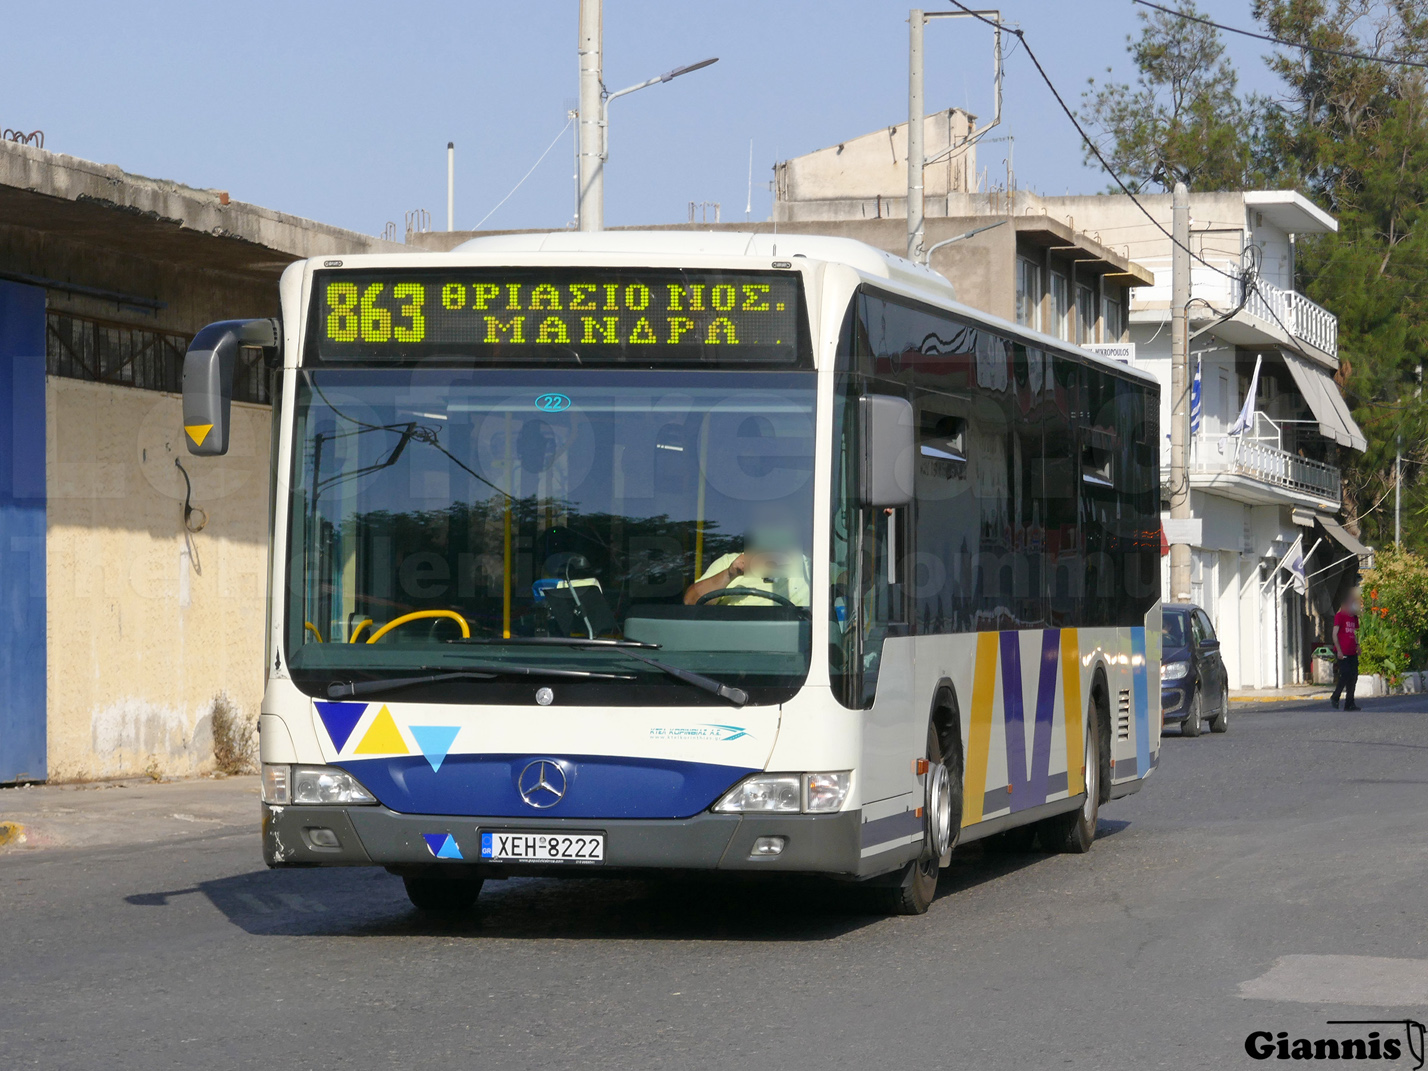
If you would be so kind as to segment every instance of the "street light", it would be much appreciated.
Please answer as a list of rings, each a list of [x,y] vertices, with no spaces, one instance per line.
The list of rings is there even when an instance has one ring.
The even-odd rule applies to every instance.
[[[1003,219],[991,224],[986,225],[938,242],[926,249],[924,255],[928,264],[930,265],[931,254],[942,247],[967,239],[1005,224],[1007,220]]]
[[[719,61],[717,57],[711,57],[691,64],[675,68],[658,76],[611,93],[604,91],[602,83],[599,109],[601,146],[592,181],[581,185],[580,226],[582,231],[603,231],[603,164],[608,158],[608,112],[610,101],[657,84],[668,82],[678,77],[709,66]]]

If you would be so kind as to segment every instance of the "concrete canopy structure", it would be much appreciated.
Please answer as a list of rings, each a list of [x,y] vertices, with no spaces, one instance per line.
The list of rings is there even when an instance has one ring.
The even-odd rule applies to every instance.
[[[232,453],[223,459],[190,458],[180,443],[181,357],[193,333],[211,320],[278,314],[277,278],[291,260],[314,255],[403,249],[398,245],[233,200],[225,193],[131,175],[118,169],[6,141],[0,143],[0,412],[8,429],[0,448],[0,674],[8,699],[0,721],[0,782],[193,772],[213,766],[211,727],[215,714],[255,715],[260,695],[266,570],[269,418],[267,374],[256,361],[246,362],[236,388]],[[208,522],[196,531],[185,527],[185,502],[204,510]]]

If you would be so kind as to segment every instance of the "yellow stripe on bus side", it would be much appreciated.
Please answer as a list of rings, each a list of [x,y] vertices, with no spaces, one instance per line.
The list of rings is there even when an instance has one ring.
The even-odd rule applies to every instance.
[[[1074,796],[1085,791],[1084,772],[1085,751],[1080,676],[1080,654],[1077,629],[1062,629],[1060,658],[1061,664],[1067,762],[1067,785],[1069,795]]]
[[[963,826],[970,826],[982,820],[988,770],[991,727],[994,710],[997,659],[999,647],[999,634],[995,632],[977,634],[973,690],[970,715],[968,753],[965,768],[964,787]]]

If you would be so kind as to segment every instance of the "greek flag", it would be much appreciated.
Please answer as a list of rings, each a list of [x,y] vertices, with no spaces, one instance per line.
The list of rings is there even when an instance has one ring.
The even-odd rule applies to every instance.
[[[1285,568],[1290,575],[1292,587],[1301,596],[1307,595],[1307,580],[1305,568],[1305,556],[1302,549],[1302,535],[1295,543],[1286,557]]]
[[[1242,408],[1237,418],[1228,431],[1228,435],[1242,435],[1253,427],[1256,396],[1258,379],[1263,355],[1257,355],[1255,366]]]
[[[1201,426],[1201,407],[1202,392],[1201,363],[1197,361],[1190,394],[1190,429],[1192,435],[1199,433]]]

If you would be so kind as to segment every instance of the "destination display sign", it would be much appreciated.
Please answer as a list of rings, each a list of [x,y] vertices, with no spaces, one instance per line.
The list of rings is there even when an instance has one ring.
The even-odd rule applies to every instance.
[[[807,325],[798,273],[595,268],[519,269],[457,269],[404,271],[323,271],[314,274],[309,353],[317,363],[462,362],[513,364],[566,361],[584,363],[796,366],[808,358]]]

